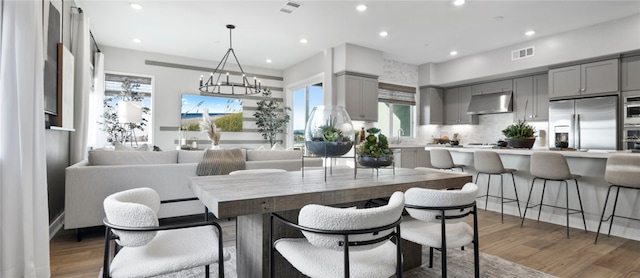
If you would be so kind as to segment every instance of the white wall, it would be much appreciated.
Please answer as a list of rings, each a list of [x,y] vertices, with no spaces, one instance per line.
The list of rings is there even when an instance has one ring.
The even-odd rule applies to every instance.
[[[160,127],[172,127],[177,128],[180,124],[181,94],[190,94],[199,95],[198,82],[200,76],[204,74],[205,78],[211,73],[194,70],[150,65],[145,65],[145,60],[149,60],[200,67],[214,68],[219,62],[180,57],[104,46],[99,46],[105,57],[105,71],[154,76],[154,101],[152,105],[153,127],[153,143],[164,150],[176,149],[174,141],[178,139],[178,131],[160,131]],[[260,134],[256,132],[223,132],[220,140],[263,140]],[[243,68],[249,77],[255,74],[259,74],[282,77],[282,71],[276,70],[243,66]],[[282,81],[277,80],[262,80],[262,85],[270,87],[282,87]],[[190,131],[187,138],[196,137],[203,140],[209,139],[204,133]],[[246,121],[242,123],[244,128],[256,128],[255,123]],[[245,100],[244,105],[255,106],[255,100]],[[244,117],[252,117],[253,111],[244,110]],[[278,91],[272,91],[274,97],[283,97],[283,93]],[[238,70],[230,64],[224,69],[233,70]],[[221,57],[225,53],[219,53]]]
[[[520,74],[528,73],[551,65],[630,51],[640,49],[640,15],[632,16],[554,35],[540,38],[502,48],[441,63],[435,65],[435,72],[430,76],[434,78],[427,83],[421,79],[420,85],[433,85],[448,86],[493,76]],[[535,46],[535,56],[515,61],[511,61],[511,51],[531,46]],[[426,77],[427,73],[423,73],[420,78]]]
[[[383,75],[383,52],[381,51],[356,45],[347,43],[334,48],[334,73],[345,71],[355,72],[377,76]]]

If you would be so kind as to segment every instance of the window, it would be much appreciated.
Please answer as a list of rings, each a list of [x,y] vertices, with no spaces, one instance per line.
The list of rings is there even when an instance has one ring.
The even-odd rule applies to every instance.
[[[414,119],[415,96],[416,88],[390,84],[380,82],[378,93],[378,120],[376,126],[380,129],[382,133],[390,137],[398,137],[396,136],[410,137],[414,134],[412,130]]]
[[[390,137],[395,137],[399,136],[408,137],[412,136],[413,109],[414,105],[407,105],[394,103],[380,102],[378,104],[378,121],[376,125],[381,131],[384,134]]]
[[[105,94],[103,103],[104,107],[104,112],[100,119],[100,125],[99,129],[107,133],[107,143],[112,144],[117,141],[122,142],[127,142],[131,144],[151,142],[152,119],[151,108],[153,84],[151,77],[138,76],[123,74],[109,73],[105,73]],[[141,98],[141,108],[142,120],[138,123],[122,123],[118,106],[120,101],[124,100],[123,92],[128,90],[138,98]]]
[[[293,91],[292,118],[291,124],[293,131],[293,146],[304,146],[304,132],[307,120],[313,108],[319,105],[323,105],[323,90],[322,83],[315,84],[306,86]]]

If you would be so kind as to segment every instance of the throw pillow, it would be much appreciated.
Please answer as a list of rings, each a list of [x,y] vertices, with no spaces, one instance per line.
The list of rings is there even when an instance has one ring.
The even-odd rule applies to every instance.
[[[244,170],[246,166],[245,158],[241,150],[236,148],[237,149],[207,149],[204,154],[202,160],[198,165],[196,170],[197,176],[214,175],[226,175],[235,170]]]
[[[281,144],[277,143],[275,143],[271,148],[272,152],[274,150],[285,150],[285,149]]]

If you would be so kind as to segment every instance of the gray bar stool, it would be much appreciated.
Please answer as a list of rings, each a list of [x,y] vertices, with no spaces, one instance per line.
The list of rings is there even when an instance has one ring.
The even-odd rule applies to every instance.
[[[567,238],[569,238],[569,214],[581,213],[582,215],[585,232],[587,231],[586,227],[586,223],[577,180],[581,176],[571,174],[565,157],[559,153],[545,152],[535,152],[531,154],[530,165],[530,173],[534,176],[522,219],[521,226],[523,225],[528,207],[529,208],[540,206],[540,209],[538,215],[538,222],[539,220],[542,206],[547,206],[557,208],[564,208],[547,204],[543,204],[543,199],[547,181],[559,181],[561,185],[564,182],[566,195],[566,216]],[[543,179],[544,181],[540,203],[529,207],[529,203],[533,189],[536,179]],[[578,199],[580,206],[580,210],[569,208],[569,199],[568,180],[574,180],[576,187]]]
[[[433,168],[445,170],[452,170],[452,172],[454,168],[459,168],[463,172],[464,172],[463,168],[467,165],[456,164],[454,163],[451,155],[449,151],[445,149],[430,149],[430,157]]]
[[[478,198],[485,197],[485,211],[487,208],[488,198],[491,197],[500,198],[501,202],[501,219],[504,223],[503,215],[504,209],[504,203],[516,202],[520,218],[522,214],[519,204],[519,200],[513,172],[517,171],[513,169],[504,168],[503,164],[499,155],[493,151],[476,151],[474,154],[474,166],[477,171],[476,178],[476,184],[478,184],[478,179],[480,174],[484,174],[488,175],[487,187],[487,191],[486,195],[478,196]],[[504,198],[504,189],[503,174],[511,174],[515,195],[515,199],[511,198]],[[492,175],[498,175],[500,178],[500,196],[489,195],[490,182]]]
[[[614,217],[622,218],[632,220],[640,220],[633,218],[616,215],[615,214],[619,193],[621,188],[630,189],[640,189],[640,156],[632,154],[613,154],[608,158],[606,166],[604,179],[610,184],[606,197],[601,217],[600,223],[599,223],[594,244],[597,243],[599,233],[603,222],[607,222],[611,219],[608,235],[609,237],[613,224]],[[610,193],[615,186],[616,190],[615,197],[612,213],[605,220],[604,217]]]

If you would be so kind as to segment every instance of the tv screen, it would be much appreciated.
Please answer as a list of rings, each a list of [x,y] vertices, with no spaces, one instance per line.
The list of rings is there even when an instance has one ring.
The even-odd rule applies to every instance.
[[[181,109],[181,127],[183,130],[196,131],[200,131],[199,123],[203,118],[204,109],[208,109],[208,114],[214,121],[217,127],[222,131],[232,132],[235,131],[242,131],[243,113],[243,99],[194,95],[182,94]]]

